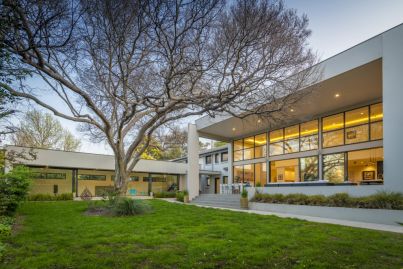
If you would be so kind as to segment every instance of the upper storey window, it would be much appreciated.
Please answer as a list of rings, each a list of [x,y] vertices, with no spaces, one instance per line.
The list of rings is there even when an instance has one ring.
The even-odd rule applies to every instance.
[[[345,145],[381,139],[383,138],[383,121],[382,103],[367,106],[326,117],[322,118],[323,148]]]
[[[250,159],[266,157],[266,152],[267,138],[265,133],[261,134],[244,138],[245,139],[235,140],[233,144],[234,150],[234,161],[248,160]]]
[[[311,150],[318,149],[318,120],[313,120],[311,121],[291,126],[285,128],[272,131],[269,134],[270,141],[270,145],[269,150],[270,156],[292,153]]]

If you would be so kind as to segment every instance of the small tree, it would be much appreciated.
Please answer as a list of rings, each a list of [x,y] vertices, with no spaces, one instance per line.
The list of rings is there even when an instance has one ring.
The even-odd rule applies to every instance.
[[[80,146],[80,141],[73,136],[70,132],[62,127],[61,123],[50,114],[48,113],[43,113],[37,110],[27,111],[16,130],[12,135],[12,141],[15,145],[20,146],[49,149],[58,149],[70,151],[77,150]]]
[[[273,112],[287,111],[287,107],[299,100],[302,93],[299,89],[309,84],[315,58],[307,46],[307,39],[310,34],[307,16],[297,16],[296,11],[285,8],[281,1],[261,0],[242,0],[226,3],[222,0],[158,1],[123,1],[85,1],[63,0],[57,1],[3,0],[2,13],[8,25],[0,30],[7,51],[19,59],[19,63],[48,85],[48,89],[37,89],[24,82],[17,87],[1,84],[7,91],[16,96],[26,98],[62,117],[82,124],[83,130],[91,134],[94,139],[107,141],[114,153],[115,159],[115,185],[125,194],[128,176],[149,144],[154,131],[167,123],[190,116],[221,113],[242,117],[254,114],[270,119]],[[54,106],[45,100],[46,94],[51,94],[59,99],[61,105]]]
[[[13,215],[15,212],[20,202],[24,200],[27,196],[30,184],[29,177],[30,179],[30,172],[28,168],[23,166],[17,166],[8,173],[0,176],[0,215]]]

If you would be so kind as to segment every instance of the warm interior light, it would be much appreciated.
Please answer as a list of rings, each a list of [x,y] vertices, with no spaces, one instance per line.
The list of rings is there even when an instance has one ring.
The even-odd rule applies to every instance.
[[[336,98],[340,97],[340,95],[341,94],[337,93],[333,96]]]
[[[232,131],[235,131],[237,129],[234,127],[233,126]]]
[[[291,112],[294,112],[294,109],[290,109]]]
[[[257,119],[259,120],[256,122],[261,123],[261,119]]]

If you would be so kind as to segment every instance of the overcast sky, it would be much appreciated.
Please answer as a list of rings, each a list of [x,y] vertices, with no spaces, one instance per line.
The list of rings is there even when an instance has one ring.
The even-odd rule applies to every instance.
[[[296,9],[299,14],[306,13],[310,21],[309,28],[313,31],[309,41],[311,46],[317,53],[321,60],[328,58],[366,40],[395,26],[403,23],[403,0],[340,0],[334,1],[312,0],[285,0],[286,6]],[[108,146],[101,144],[94,144],[90,143],[83,138],[80,151],[95,153],[111,153]],[[66,120],[61,120],[62,124],[78,137],[82,136],[76,129],[76,125]]]

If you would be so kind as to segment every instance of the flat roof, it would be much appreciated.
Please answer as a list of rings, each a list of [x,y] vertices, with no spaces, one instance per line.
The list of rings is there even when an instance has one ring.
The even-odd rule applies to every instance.
[[[14,151],[18,153],[27,153],[31,151],[36,154],[36,159],[32,160],[27,160],[20,158],[16,161],[26,165],[36,166],[61,167],[68,169],[81,169],[104,170],[115,170],[115,159],[113,155],[94,154],[90,153],[77,152],[47,149],[32,148],[15,146],[7,146],[4,148],[8,151]],[[133,171],[138,172],[158,173],[175,174],[187,174],[187,168],[186,164],[180,163],[173,163],[169,161],[149,160],[141,159],[134,167]]]
[[[288,112],[287,118],[276,119],[277,122],[260,120],[259,122],[257,116],[249,116],[243,119],[238,118],[225,113],[219,114],[214,118],[207,115],[196,120],[196,126],[200,136],[207,138],[229,142],[234,139],[261,132],[264,132],[296,123],[310,120],[326,114],[336,113],[342,109],[367,104],[373,102],[382,101],[382,59],[383,53],[382,40],[385,33],[395,28],[403,27],[403,23],[392,28],[322,61],[315,66],[320,71],[321,77],[316,83],[301,91],[306,90],[310,92],[304,97],[293,107],[294,113]],[[339,93],[341,97],[337,101],[334,98],[335,93]]]

